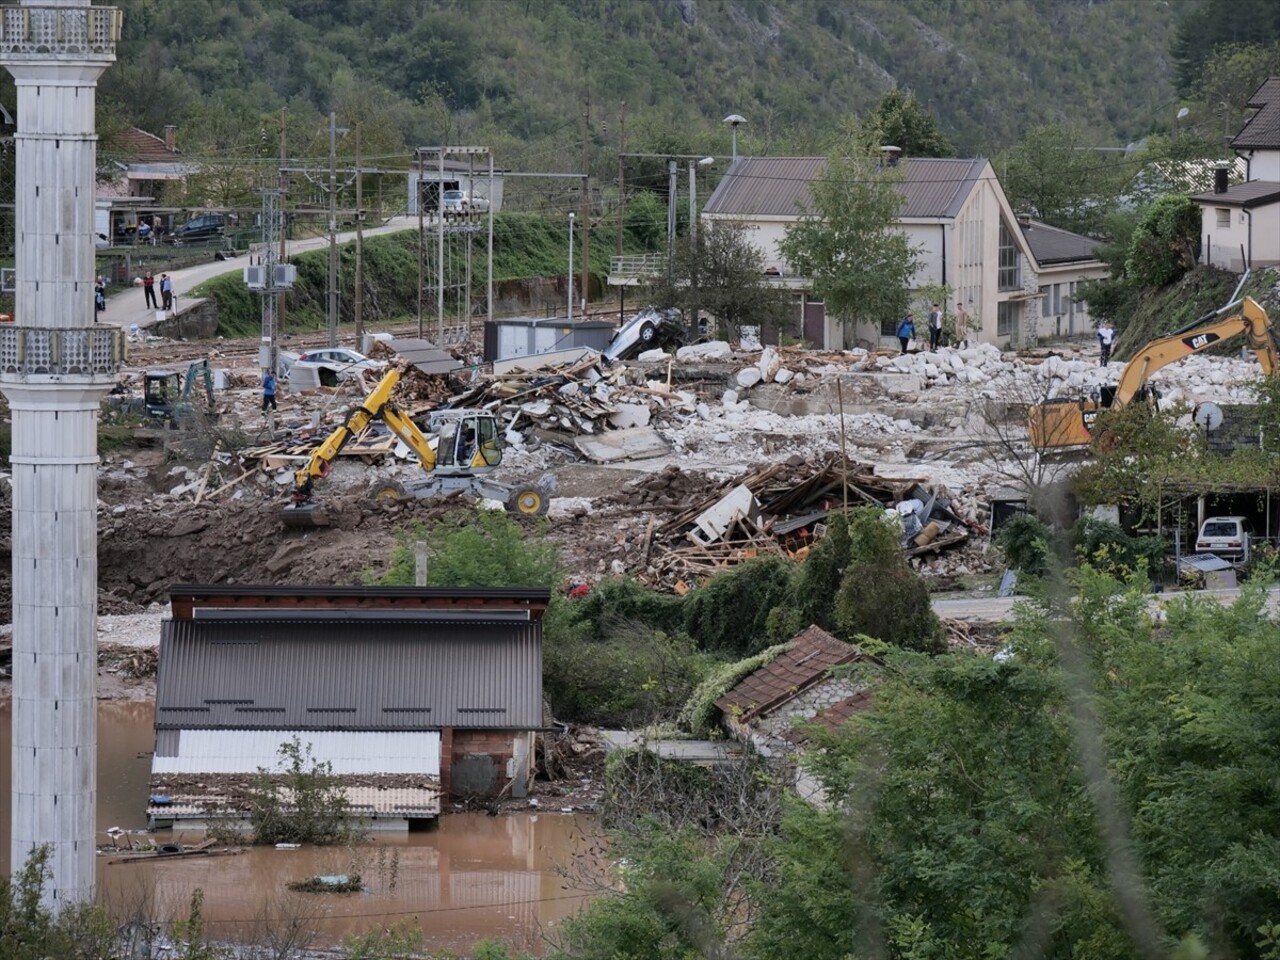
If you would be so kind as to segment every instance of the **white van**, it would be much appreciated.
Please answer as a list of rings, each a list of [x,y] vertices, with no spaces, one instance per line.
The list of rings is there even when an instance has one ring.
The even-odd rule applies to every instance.
[[[1195,552],[1212,554],[1234,563],[1246,563],[1250,555],[1250,539],[1253,533],[1250,522],[1247,518],[1240,516],[1208,517],[1201,526],[1195,545]]]

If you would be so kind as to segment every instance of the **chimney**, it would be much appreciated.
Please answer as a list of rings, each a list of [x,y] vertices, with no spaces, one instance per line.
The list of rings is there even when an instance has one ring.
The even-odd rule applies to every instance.
[[[897,167],[903,151],[900,147],[889,145],[882,145],[880,148],[882,167]]]
[[[1214,175],[1214,192],[1217,194],[1223,194],[1228,191],[1228,187],[1230,171],[1230,167],[1221,165],[1215,168]]]
[[[1027,214],[1024,213],[1020,214],[1016,214],[1016,219],[1018,224],[1024,231],[1032,229],[1031,217]]]
[[[164,125],[164,141],[167,149],[171,152],[176,152],[176,125]]]

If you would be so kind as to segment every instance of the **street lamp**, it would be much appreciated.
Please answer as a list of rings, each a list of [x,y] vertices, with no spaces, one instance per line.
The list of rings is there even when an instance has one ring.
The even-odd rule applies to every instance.
[[[1182,107],[1177,112],[1175,120],[1175,133],[1174,138],[1177,139],[1180,131],[1180,122],[1188,116],[1190,111],[1187,107]]]
[[[736,135],[737,125],[747,122],[745,118],[737,114],[731,114],[724,118],[722,122],[730,125],[732,133],[732,159],[737,160]]]
[[[568,233],[568,276],[567,299],[567,318],[571,323],[573,316],[574,286],[574,264],[573,249],[575,212],[569,212],[568,217],[569,228]]]
[[[689,204],[690,238],[695,238],[697,233],[696,206],[696,184],[695,167],[705,167],[714,163],[714,157],[705,157],[695,162],[690,160],[688,165],[689,177]]]

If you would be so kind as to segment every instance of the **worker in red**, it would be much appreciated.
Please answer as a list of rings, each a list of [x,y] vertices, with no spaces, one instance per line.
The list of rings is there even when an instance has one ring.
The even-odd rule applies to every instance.
[[[566,592],[568,599],[579,599],[587,596],[590,590],[589,584],[579,578],[573,578],[569,582]]]

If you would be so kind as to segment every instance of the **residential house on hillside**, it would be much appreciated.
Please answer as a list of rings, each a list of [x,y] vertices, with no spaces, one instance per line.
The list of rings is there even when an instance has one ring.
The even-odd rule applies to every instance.
[[[174,184],[183,182],[195,169],[194,164],[184,158],[176,146],[176,126],[166,125],[163,138],[133,126],[115,136],[100,149],[100,164],[96,189],[96,232],[114,238],[125,236],[135,228],[140,214],[149,219],[153,217],[152,208],[164,205],[166,190]]]
[[[920,251],[913,289],[928,284],[946,284],[954,289],[953,301],[964,303],[972,320],[981,324],[973,339],[999,345],[1027,343],[1047,333],[1040,328],[1041,266],[988,160],[926,158],[897,160],[891,153],[886,162],[901,166],[903,178],[897,187],[904,197],[898,225]],[[808,279],[796,276],[777,250],[787,230],[812,203],[809,185],[823,175],[827,162],[825,157],[740,158],[734,162],[704,208],[704,218],[743,221],[755,232],[754,242],[763,252],[769,273],[778,275],[777,284],[799,293],[800,332],[804,339],[821,348],[837,349],[858,344],[874,346],[893,338],[898,317],[884,317],[878,325],[862,323],[850,328],[813,299]],[[1105,275],[1105,266],[1095,257],[1055,263],[1048,282],[1070,284],[1089,277]],[[1082,248],[1091,241],[1082,237],[1077,239]]]
[[[1097,241],[1038,221],[1020,218],[1019,227],[1034,259],[1041,298],[1038,308],[1038,334],[1040,338],[1051,338],[1091,336],[1094,329],[1087,302],[1080,298],[1080,285],[1086,281],[1102,279],[1109,275],[1109,267],[1096,253]]]
[[[1201,262],[1236,272],[1249,268],[1280,265],[1280,77],[1272,77],[1263,83],[1246,104],[1256,111],[1231,141],[1231,148],[1246,161],[1245,182],[1229,184],[1228,168],[1219,172],[1213,191],[1197,194],[1191,198],[1202,208],[1201,241]]]
[[[217,813],[263,769],[280,769],[279,746],[295,738],[338,777],[354,809],[379,829],[406,829],[438,817],[442,797],[524,796],[532,776],[537,733],[544,729],[541,618],[550,597],[546,589],[287,587],[226,585],[174,587],[170,592],[173,617],[163,623],[156,696],[155,739],[148,818],[154,825],[198,825]]]

